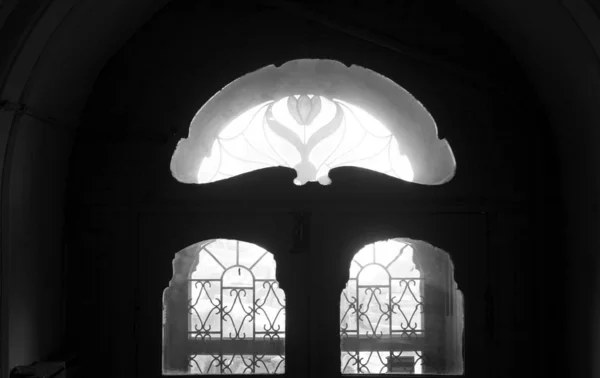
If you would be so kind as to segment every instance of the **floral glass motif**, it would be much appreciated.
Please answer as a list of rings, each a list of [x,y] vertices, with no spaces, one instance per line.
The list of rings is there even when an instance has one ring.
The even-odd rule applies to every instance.
[[[420,346],[423,339],[423,278],[413,262],[413,246],[393,239],[367,245],[356,254],[351,262],[349,282],[341,295],[340,324],[341,352],[341,370],[343,374],[384,374],[388,373],[421,374],[423,370],[423,355]]]
[[[224,239],[217,239],[203,246],[198,254],[198,265],[189,280],[189,304],[188,339],[194,353],[189,355],[190,374],[277,374],[284,373],[285,367],[284,343],[285,339],[285,295],[275,279],[275,262],[272,254],[254,244]]]
[[[309,181],[317,181],[324,185],[332,183],[327,174],[331,168],[345,166],[355,166],[376,171],[411,182],[415,175],[407,156],[402,154],[398,140],[380,121],[362,109],[339,99],[330,99],[319,95],[301,94],[263,103],[248,110],[236,118],[221,131],[212,146],[210,154],[202,161],[198,174],[198,183],[205,183],[217,181],[262,168],[277,166],[295,168],[297,175],[294,184],[302,185]]]

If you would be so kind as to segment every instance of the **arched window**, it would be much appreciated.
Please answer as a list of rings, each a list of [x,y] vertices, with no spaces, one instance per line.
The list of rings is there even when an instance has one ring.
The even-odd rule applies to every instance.
[[[164,296],[164,307],[163,374],[274,374],[283,373],[285,369],[285,295],[275,279],[275,262],[271,253],[254,244],[225,239],[216,239],[190,246],[176,255],[174,277]]]
[[[296,184],[302,185],[309,181],[317,181],[325,185],[331,182],[328,176],[328,170],[343,166],[355,166],[380,172],[406,181],[431,185],[441,184],[453,178],[456,163],[449,145],[445,140],[439,140],[434,119],[419,101],[394,82],[370,70],[356,66],[348,67],[338,62],[329,60],[303,59],[288,62],[280,67],[269,66],[237,79],[211,98],[198,112],[191,122],[189,136],[179,142],[171,163],[172,173],[179,181],[189,183],[209,183],[267,167],[281,166],[295,169],[297,173]]]
[[[257,169],[273,166],[281,166],[294,168],[298,175],[294,182],[299,186],[309,181],[318,181],[323,184],[330,184],[328,173],[330,169],[341,166],[355,166],[369,169],[411,182],[415,176],[407,156],[402,154],[397,138],[373,116],[358,107],[338,99],[306,94],[289,96],[257,106],[241,114],[222,130],[213,144],[210,153],[201,163],[198,174],[198,183],[213,182]]]
[[[447,254],[424,243],[417,243],[402,239],[393,239],[370,244],[361,249],[351,261],[349,282],[341,295],[340,311],[341,365],[342,374],[384,374],[388,373],[431,374],[462,374],[462,343],[463,321],[462,297],[454,282],[452,265]]]
[[[344,166],[353,166],[376,171],[406,181],[428,185],[444,184],[454,176],[456,165],[448,141],[439,139],[433,118],[420,102],[394,82],[370,70],[356,66],[348,67],[336,61],[303,59],[289,62],[279,67],[269,66],[235,80],[207,102],[191,121],[189,137],[179,142],[171,161],[171,173],[180,182],[198,184],[210,183],[263,168],[279,166],[295,169],[297,186],[313,181],[326,185],[330,183],[329,170]],[[349,283],[341,295],[340,332],[341,374],[463,374],[462,343],[463,322],[462,297],[454,281],[452,263],[446,253],[423,242],[403,238],[369,244],[352,259]],[[174,276],[164,296],[163,374],[226,374],[285,373],[285,299],[275,279],[275,264],[271,254],[255,245],[226,239],[218,239],[194,245],[177,254],[174,264]],[[308,217],[287,226],[282,215],[279,231],[289,229],[271,237],[292,240],[291,254],[281,256],[284,277],[295,277],[295,281],[285,283],[290,299],[289,370],[304,369],[334,371],[337,358],[317,360],[315,354],[336,353],[339,285],[320,289],[317,282],[327,277],[315,277],[309,267],[317,261],[335,263],[335,251],[321,260],[312,255]],[[328,283],[344,284],[337,268],[332,268]],[[325,229],[341,231],[335,221],[341,214],[331,215]],[[318,237],[325,246],[335,237],[323,230]],[[313,303],[330,304],[325,317]],[[361,221],[349,217],[345,223],[354,226]],[[318,353],[303,347],[308,342]]]

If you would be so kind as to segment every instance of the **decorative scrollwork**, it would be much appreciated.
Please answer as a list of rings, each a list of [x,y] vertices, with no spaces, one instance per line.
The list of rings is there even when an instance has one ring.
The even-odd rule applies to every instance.
[[[285,368],[284,346],[285,338],[285,296],[274,277],[274,263],[271,256],[265,251],[248,244],[243,246],[248,255],[240,254],[240,242],[223,240],[219,240],[221,244],[217,246],[206,245],[200,250],[198,269],[202,269],[202,263],[216,265],[221,271],[220,277],[215,277],[215,271],[195,274],[188,280],[190,293],[188,304],[189,324],[188,331],[193,353],[188,356],[188,366],[192,374],[265,374],[282,373]],[[234,249],[235,255],[220,253],[219,249]]]
[[[223,355],[202,355],[198,354],[189,356],[188,363],[191,373],[196,374],[276,374],[283,373],[285,366],[285,360],[282,356],[262,355],[245,355],[241,354]]]
[[[394,314],[398,313],[403,317],[404,321],[399,324],[403,332],[408,331],[414,332],[419,331],[419,326],[416,321],[415,317],[420,315],[423,311],[423,306],[422,297],[417,298],[414,292],[410,287],[411,283],[416,289],[417,285],[417,281],[422,281],[411,278],[402,278],[396,281],[403,290],[403,291],[396,301],[396,296],[392,297],[390,302],[390,306]],[[408,292],[412,298],[409,299],[414,303],[414,308],[409,317],[407,315],[401,308],[401,304]]]
[[[193,314],[197,320],[196,324],[192,324],[193,330],[193,337],[196,339],[207,340],[211,340],[211,334],[215,333],[212,324],[208,324],[213,315],[219,315],[222,311],[222,304],[220,298],[212,298],[209,288],[213,287],[210,280],[198,280],[192,283],[198,291],[198,295],[193,300],[189,299],[188,311]],[[200,314],[197,307],[199,303],[200,299],[204,294],[209,301],[211,306],[207,312],[205,309],[205,315]]]
[[[325,185],[331,182],[328,176],[329,169],[342,166],[354,166],[373,170],[408,181],[413,181],[414,173],[407,157],[401,153],[399,144],[392,132],[364,110],[338,99],[303,93],[285,97],[256,106],[241,115],[224,128],[213,143],[210,154],[202,160],[198,174],[198,183],[213,182],[258,169],[276,166],[292,167],[297,171],[296,185],[302,185],[310,181],[317,181]]]
[[[412,249],[407,249],[409,245],[402,243],[380,245],[381,251],[377,252],[376,243],[363,248],[352,261],[353,266],[348,284],[341,296],[341,305],[340,332],[342,355],[342,373],[379,374],[422,371],[423,362],[422,351],[418,345],[424,335],[422,314],[423,306],[423,297],[421,293],[423,286],[423,279],[415,268],[412,259]]]

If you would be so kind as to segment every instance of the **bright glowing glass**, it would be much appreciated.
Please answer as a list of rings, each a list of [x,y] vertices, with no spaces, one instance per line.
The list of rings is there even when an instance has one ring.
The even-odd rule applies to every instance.
[[[188,360],[189,374],[282,374],[285,370],[285,355],[284,351],[286,327],[285,318],[285,293],[280,289],[275,277],[276,265],[272,254],[257,245],[228,239],[216,239],[205,245],[198,252],[196,269],[192,272],[188,281],[189,300],[188,309]]]
[[[418,345],[423,338],[423,285],[422,278],[413,261],[413,246],[397,240],[388,240],[367,245],[356,254],[351,262],[349,282],[341,295],[340,306],[341,370],[343,374],[371,374],[402,373],[421,374],[423,370],[422,351]]]
[[[414,174],[410,161],[401,151],[399,141],[382,123],[361,108],[341,100],[311,95],[295,95],[257,105],[241,114],[222,130],[213,144],[209,155],[202,161],[198,173],[198,184],[217,181],[262,168],[277,166],[294,168],[298,175],[294,181],[298,186],[310,181],[317,181],[325,185],[331,182],[328,176],[329,170],[336,167],[351,166],[366,168],[408,181],[413,181]]]

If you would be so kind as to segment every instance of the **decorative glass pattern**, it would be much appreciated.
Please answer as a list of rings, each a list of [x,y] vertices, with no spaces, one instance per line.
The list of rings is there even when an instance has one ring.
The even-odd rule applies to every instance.
[[[423,278],[413,262],[413,247],[409,244],[394,240],[373,243],[366,246],[355,255],[351,263],[349,281],[341,296],[340,327],[341,349],[341,370],[343,374],[423,373],[423,341],[424,337],[423,320]]]
[[[197,267],[192,273],[189,280],[189,302],[188,341],[191,352],[188,357],[190,374],[274,374],[283,373],[285,369],[284,343],[285,339],[285,295],[275,279],[275,262],[272,254],[254,244],[224,239],[217,239],[203,246],[198,254]]]
[[[331,168],[345,166],[356,166],[376,171],[411,182],[414,174],[411,164],[406,156],[402,154],[399,142],[391,132],[373,116],[358,107],[338,99],[308,94],[301,94],[263,103],[241,114],[222,130],[213,144],[209,156],[202,161],[198,174],[198,183],[213,182],[262,168],[277,166],[295,168],[297,175],[294,184],[302,185],[309,181],[317,181],[325,185],[332,183],[327,174]]]

